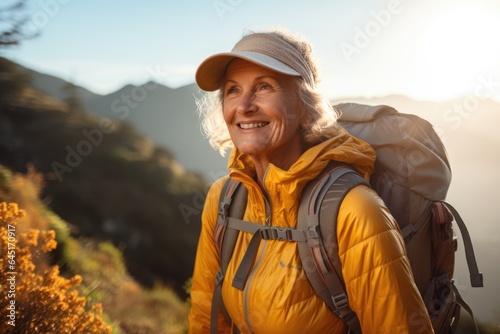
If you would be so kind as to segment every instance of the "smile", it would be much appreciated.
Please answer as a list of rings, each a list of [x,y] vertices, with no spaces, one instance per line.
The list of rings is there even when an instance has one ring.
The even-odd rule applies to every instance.
[[[260,128],[265,126],[269,124],[268,122],[257,122],[259,123],[254,123],[244,124],[240,123],[239,126],[242,129],[249,129]]]

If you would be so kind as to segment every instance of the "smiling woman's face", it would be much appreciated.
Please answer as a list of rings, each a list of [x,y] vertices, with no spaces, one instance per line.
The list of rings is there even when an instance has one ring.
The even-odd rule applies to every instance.
[[[302,152],[301,145],[300,124],[301,122],[297,83],[293,77],[282,74],[241,59],[235,59],[228,67],[222,89],[224,93],[223,104],[223,110],[224,118],[234,145],[243,153],[249,154],[254,160],[260,160],[270,162],[281,168],[287,168],[296,161]]]

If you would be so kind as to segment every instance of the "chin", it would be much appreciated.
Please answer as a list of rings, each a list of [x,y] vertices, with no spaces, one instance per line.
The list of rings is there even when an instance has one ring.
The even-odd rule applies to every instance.
[[[245,143],[240,143],[239,145],[235,145],[238,149],[240,151],[243,153],[248,154],[257,154],[261,152],[263,152],[265,147],[262,147],[262,145],[258,145],[257,143],[247,142],[243,142]]]

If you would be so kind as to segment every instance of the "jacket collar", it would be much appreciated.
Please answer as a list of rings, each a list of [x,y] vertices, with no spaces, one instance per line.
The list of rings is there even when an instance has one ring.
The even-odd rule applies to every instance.
[[[336,135],[312,147],[303,153],[295,163],[286,171],[270,164],[266,174],[266,180],[269,179],[273,182],[285,183],[299,180],[308,181],[316,177],[325,167],[332,160],[349,164],[355,168],[365,179],[368,179],[373,171],[375,159],[375,152],[369,144],[361,140],[350,135],[345,129],[338,127],[339,131]],[[228,160],[228,169],[231,177],[235,178],[243,182],[253,180],[255,176],[255,170],[254,163],[251,157],[242,153],[234,147]]]

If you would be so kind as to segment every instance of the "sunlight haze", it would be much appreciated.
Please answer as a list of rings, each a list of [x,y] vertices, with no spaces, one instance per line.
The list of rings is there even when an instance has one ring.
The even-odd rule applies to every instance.
[[[317,0],[307,2],[301,1],[228,0],[164,1],[137,2],[132,0],[99,2],[95,0],[84,1],[40,0],[31,2],[31,29],[39,28],[40,36],[24,43],[5,54],[11,59],[36,70],[61,77],[100,94],[108,94],[129,83],[138,84],[153,80],[174,88],[193,83],[196,67],[204,58],[214,53],[229,51],[245,29],[256,30],[279,26],[301,34],[313,44],[323,71],[322,90],[330,97],[402,95],[425,100],[443,100],[473,93],[480,77],[492,76],[492,81],[497,85],[492,97],[500,101],[500,44],[496,41],[500,33],[500,2],[491,0],[469,1],[364,1],[358,0],[349,2]]]

